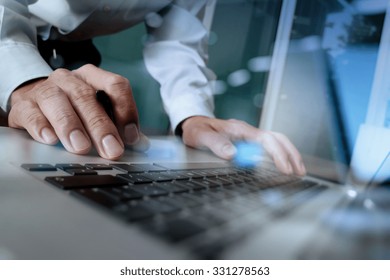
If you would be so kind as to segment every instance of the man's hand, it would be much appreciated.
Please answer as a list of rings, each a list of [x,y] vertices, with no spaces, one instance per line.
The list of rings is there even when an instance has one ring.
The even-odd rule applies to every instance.
[[[86,65],[76,70],[72,71],[61,69],[56,70],[47,78],[37,80],[20,87],[11,94],[11,108],[8,119],[9,127],[26,129],[35,140],[47,144],[55,144],[59,139],[69,152],[80,154],[85,154],[94,146],[101,157],[112,160],[117,159],[124,153],[124,144],[133,145],[140,144],[145,146],[147,141],[146,137],[140,133],[137,110],[129,82],[126,78],[103,70],[91,65]],[[96,98],[96,90],[102,90],[106,92],[111,101],[116,124],[114,124]]]
[[[195,116],[187,119],[182,123],[183,136],[183,140],[186,145],[196,148],[207,148],[220,157],[227,160],[232,159],[236,151],[232,141],[243,140],[254,141],[260,143],[272,158],[277,168],[282,172],[286,174],[295,174],[301,176],[305,175],[306,171],[300,155],[298,151],[286,136],[279,133],[267,131],[262,131],[242,121],[234,120],[223,120],[199,116]]]

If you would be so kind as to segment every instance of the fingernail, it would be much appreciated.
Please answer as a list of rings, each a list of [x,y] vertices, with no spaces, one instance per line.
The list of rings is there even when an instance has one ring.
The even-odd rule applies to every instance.
[[[140,137],[139,134],[137,126],[133,123],[129,124],[124,127],[124,133],[126,144],[131,145],[132,145],[138,142]]]
[[[105,152],[107,156],[111,158],[115,158],[119,157],[123,154],[124,150],[123,148],[118,141],[112,134],[105,136],[102,141],[102,144]]]
[[[43,128],[41,132],[41,136],[45,143],[49,144],[53,144],[57,142],[58,140],[58,139],[54,132],[50,129],[46,127],[44,128]]]
[[[302,172],[302,174],[306,174],[306,169],[304,164],[302,160],[300,163],[301,170]]]
[[[77,129],[77,130],[72,131],[70,134],[70,141],[73,148],[76,152],[84,151],[89,149],[90,147],[90,142],[83,132]]]
[[[233,157],[236,153],[237,150],[236,149],[233,145],[228,144],[226,145],[222,148],[222,153],[227,157]]]
[[[150,142],[149,140],[144,134],[140,133],[140,138],[138,142],[131,148],[134,150],[140,152],[144,152],[148,150],[150,146]]]

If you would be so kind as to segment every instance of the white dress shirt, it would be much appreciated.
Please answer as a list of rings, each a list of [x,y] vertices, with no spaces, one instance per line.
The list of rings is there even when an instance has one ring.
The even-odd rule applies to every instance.
[[[52,71],[40,55],[36,46],[37,33],[44,39],[79,40],[91,38],[98,35],[108,34],[128,28],[142,21],[146,22],[149,37],[144,49],[144,58],[147,69],[150,73],[161,85],[161,94],[164,106],[170,118],[172,129],[176,127],[182,120],[194,115],[213,116],[213,104],[212,91],[210,83],[215,76],[211,70],[206,67],[207,55],[207,28],[202,24],[207,6],[214,0],[81,0],[0,0],[0,105],[3,111],[9,111],[9,97],[16,88],[25,82],[37,78],[48,76]],[[166,7],[160,14],[155,13]]]

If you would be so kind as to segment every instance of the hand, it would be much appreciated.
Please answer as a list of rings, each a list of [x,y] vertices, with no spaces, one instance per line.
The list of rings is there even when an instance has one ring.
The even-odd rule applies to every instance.
[[[78,154],[85,154],[94,146],[101,157],[112,160],[118,159],[123,153],[125,144],[134,145],[147,146],[148,142],[146,137],[139,132],[138,114],[129,81],[123,77],[103,70],[91,65],[86,65],[73,71],[62,69],[55,70],[48,78],[39,79],[20,87],[11,94],[11,108],[8,118],[9,126],[15,128],[24,128],[37,141],[47,144],[55,144],[59,139],[67,151]],[[114,124],[96,98],[96,90],[104,90],[111,100],[116,124]]]
[[[199,116],[195,116],[187,119],[182,123],[183,137],[183,142],[187,145],[194,148],[207,148],[220,157],[228,160],[232,159],[236,151],[232,141],[239,140],[245,140],[254,141],[260,143],[272,158],[277,168],[282,172],[286,174],[295,174],[300,176],[304,176],[306,172],[302,159],[298,151],[286,136],[279,133],[260,130],[242,121],[234,120],[223,120]]]

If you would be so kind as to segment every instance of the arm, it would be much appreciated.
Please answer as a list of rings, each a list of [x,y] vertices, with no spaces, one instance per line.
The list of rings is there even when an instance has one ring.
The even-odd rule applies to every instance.
[[[233,142],[237,140],[243,140],[254,141],[261,144],[271,157],[279,170],[287,174],[305,175],[305,171],[300,154],[287,138],[283,135],[268,131],[262,131],[244,122],[233,120],[221,120],[213,117],[213,101],[211,81],[215,79],[214,73],[206,67],[207,57],[207,39],[208,31],[203,24],[207,0],[183,1],[178,0],[169,8],[160,13],[163,18],[161,26],[154,28],[148,27],[150,37],[144,52],[146,66],[150,73],[161,84],[161,94],[165,108],[170,118],[172,127],[176,132],[182,130],[183,142],[189,146],[196,148],[207,148],[220,157],[226,159],[232,159],[236,152]]]
[[[212,117],[214,108],[212,92],[210,82],[215,79],[215,74],[206,66],[207,56],[207,48],[208,32],[202,24],[205,6],[208,0],[198,0],[196,1],[177,1],[169,7],[160,12],[162,19],[162,24],[156,28],[148,26],[147,21],[146,23],[149,35],[148,42],[144,50],[145,63],[148,70],[151,74],[161,85],[161,93],[164,107],[170,118],[172,128],[175,129],[179,123],[191,116],[198,115]]]
[[[145,138],[139,131],[138,115],[128,79],[95,67],[89,64],[73,71],[62,69],[52,71],[41,57],[36,47],[36,27],[30,19],[30,15],[27,8],[29,1],[18,1],[0,0],[1,31],[0,44],[0,56],[2,60],[0,64],[0,93],[2,110],[9,112],[8,123],[10,127],[24,129],[37,141],[48,144],[53,144],[60,140],[66,149],[73,153],[82,154],[87,153],[93,145],[102,157],[109,159],[118,159],[124,151],[124,144],[133,145],[144,139],[137,148],[147,145]],[[113,105],[116,124],[114,124],[96,99],[96,90],[104,90],[110,98]]]
[[[47,65],[40,55],[36,47],[36,30],[30,19],[27,7],[28,1],[0,0],[0,55],[1,59],[0,68],[0,75],[1,79],[0,86],[0,106],[3,111],[8,112],[10,108],[9,100],[12,92],[21,85],[26,82],[37,78],[46,77],[52,72],[51,68]]]

